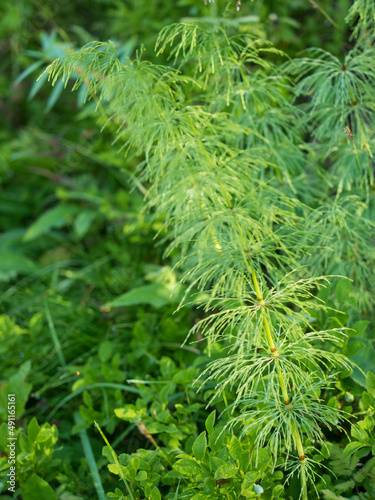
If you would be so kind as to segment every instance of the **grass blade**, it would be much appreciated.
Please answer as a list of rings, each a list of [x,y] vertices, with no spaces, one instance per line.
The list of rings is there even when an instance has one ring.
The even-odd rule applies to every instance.
[[[91,472],[94,484],[97,494],[99,500],[106,500],[106,496],[101,480],[89,438],[85,429],[82,429],[79,433],[83,449],[89,468]],[[82,418],[78,412],[74,412],[74,420],[76,425],[82,422]]]
[[[129,494],[131,499],[134,500],[134,497],[128,483],[125,478],[122,472],[122,470],[116,454],[114,450],[107,439],[97,422],[94,422],[98,430],[106,444],[109,448],[111,452],[113,458],[118,468],[119,474],[122,479]]]

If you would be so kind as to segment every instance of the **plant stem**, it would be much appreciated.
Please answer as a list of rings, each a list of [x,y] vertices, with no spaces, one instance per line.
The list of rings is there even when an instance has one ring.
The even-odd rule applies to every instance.
[[[265,329],[272,355],[275,357],[280,385],[282,391],[284,404],[286,406],[290,405],[290,400],[283,375],[280,366],[279,359],[277,359],[276,354],[280,355],[276,350],[267,316],[263,308],[262,313]],[[308,500],[307,491],[307,487],[305,469],[305,454],[300,434],[293,421],[292,423],[292,428],[294,439],[298,454],[301,466],[301,484],[302,500]],[[252,275],[254,287],[256,291],[257,297],[260,305],[263,307],[265,303],[261,292],[255,271],[252,267]]]
[[[99,425],[94,420],[94,423],[106,444],[110,450],[112,456],[115,463],[117,467],[119,476],[121,477],[123,481],[131,499],[131,500],[135,500],[134,497],[133,492],[123,473],[121,466],[118,459],[117,455],[112,447],[109,442]]]
[[[254,267],[249,263],[249,259],[246,255],[247,246],[245,236],[231,204],[231,198],[214,168],[212,171],[216,178],[220,186],[229,209],[230,209],[237,224],[241,238],[241,244],[246,264],[250,272],[259,305],[262,309],[262,316],[264,327],[271,353],[274,358],[277,365],[278,376],[285,406],[291,405],[285,381],[278,358],[280,355],[277,350],[273,339],[271,327],[264,308],[266,304],[263,297]],[[301,484],[302,500],[308,500],[307,493],[307,488],[305,470],[305,455],[300,434],[294,423],[292,423],[292,429],[294,439],[302,469],[301,472]],[[198,139],[205,152],[206,151],[201,140]]]
[[[318,4],[313,0],[308,0],[311,4],[319,10],[333,26],[341,32],[343,32],[339,26],[338,25],[326,11]]]

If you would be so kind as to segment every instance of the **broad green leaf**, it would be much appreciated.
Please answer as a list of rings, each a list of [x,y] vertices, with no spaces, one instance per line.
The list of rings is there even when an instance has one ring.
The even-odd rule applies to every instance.
[[[8,430],[8,426],[7,422],[3,422],[0,426],[0,446],[4,451],[6,448],[7,444],[9,444],[8,437],[9,437]]]
[[[195,440],[192,447],[192,451],[194,455],[199,461],[203,460],[207,446],[206,432],[204,430]]]
[[[272,495],[276,498],[280,496],[284,491],[284,486],[282,485],[278,485],[274,487],[272,491]]]
[[[362,320],[364,321],[359,321],[354,324],[349,331],[349,333],[350,337],[354,337],[359,335],[366,331],[367,326],[371,323],[368,321],[366,321]]]
[[[357,340],[356,341],[350,342],[347,344],[343,350],[343,354],[349,357],[353,356],[358,353],[364,348],[366,344],[363,341]]]
[[[259,478],[261,474],[261,473],[256,471],[253,471],[246,473],[245,477],[242,483],[241,490],[242,495],[243,495],[248,498],[254,497],[254,490],[253,488],[255,483]]]
[[[78,214],[78,215],[74,221],[73,227],[75,233],[78,238],[81,238],[86,235],[91,225],[95,218],[97,212],[90,210],[85,210]]]
[[[216,452],[220,451],[223,445],[225,434],[223,431],[222,427],[217,427],[209,437],[209,445],[212,451]]]
[[[32,388],[31,384],[24,382],[31,368],[31,361],[29,360],[22,364],[14,375],[9,378],[8,382],[0,386],[0,416],[5,416],[6,412],[8,398],[8,394],[16,394],[16,418],[20,418],[22,416]]]
[[[374,370],[375,350],[371,339],[365,338],[362,337],[362,341],[365,343],[365,348],[361,349],[358,353],[354,355],[351,359],[362,371],[361,371],[355,366],[353,370],[351,377],[355,382],[366,388],[366,373],[370,371]],[[375,396],[374,391],[371,395]]]
[[[360,423],[358,424],[363,428],[369,432],[372,432],[373,428],[374,430],[375,422],[373,417],[370,413],[365,416],[364,420]]]
[[[357,425],[352,425],[351,431],[351,435],[356,439],[364,444],[368,444],[369,438],[368,433],[363,429]]]
[[[109,360],[113,352],[114,346],[113,342],[112,342],[108,340],[102,342],[99,347],[99,353],[98,351],[99,358],[101,361],[103,363]]]
[[[345,299],[349,298],[352,292],[353,286],[351,281],[347,279],[340,279],[340,280],[337,284],[335,290],[336,297],[340,303],[344,302],[346,300]]]
[[[147,480],[147,472],[143,470],[142,470],[138,472],[136,476],[136,480],[140,481],[144,481]]]
[[[38,499],[49,500],[57,500],[58,498],[51,486],[43,479],[41,477],[34,473],[28,479],[23,489],[23,500],[34,500]]]
[[[229,446],[228,446],[230,454],[237,460],[241,460],[243,450],[240,442],[237,437],[233,435],[230,442]]]
[[[152,491],[151,492],[151,500],[161,500],[161,495],[159,489],[157,487],[153,487]]]
[[[26,77],[34,71],[44,63],[44,61],[40,60],[35,62],[29,66],[18,76],[14,82],[15,86],[16,85],[26,78]]]
[[[46,114],[50,111],[57,101],[64,88],[64,84],[63,80],[59,80],[54,87],[51,92],[46,104],[45,111]]]
[[[160,361],[160,370],[163,377],[167,380],[171,378],[176,370],[176,365],[174,361],[170,358],[166,356],[163,356]]]
[[[130,407],[127,407],[123,408],[119,408],[114,410],[115,415],[119,418],[124,420],[128,420],[131,421],[139,419],[139,414],[134,408]]]
[[[213,410],[207,418],[205,422],[205,426],[209,436],[213,433],[214,429],[215,420],[216,416],[216,410]]]
[[[201,470],[201,469],[197,462],[192,459],[186,458],[185,458],[178,460],[172,467],[180,473],[186,475],[195,475],[202,471]]]
[[[37,267],[31,260],[26,257],[12,253],[8,252],[0,252],[0,271],[14,271],[18,273],[22,273],[27,274],[34,272],[37,268]]]
[[[363,392],[362,395],[363,403],[364,403],[366,407],[368,407],[372,405],[374,401],[374,398],[367,392]]]
[[[36,81],[34,83],[30,91],[28,96],[28,100],[31,101],[47,81],[48,79],[48,74],[49,73],[45,72],[44,73],[40,75]]]
[[[352,490],[355,486],[355,481],[351,479],[351,480],[346,481],[338,484],[335,484],[335,488],[341,491],[348,491],[349,489]]]
[[[363,443],[356,441],[352,441],[354,442],[350,442],[345,448],[343,452],[344,459],[345,458],[350,456],[363,446]]]
[[[59,205],[42,214],[28,229],[24,237],[24,241],[30,241],[46,233],[54,228],[60,228],[67,224],[70,218],[77,213],[80,209],[76,206],[68,205]]]
[[[156,308],[160,308],[171,303],[179,303],[181,296],[179,289],[175,291],[165,284],[161,283],[153,283],[136,288],[135,288],[128,292],[107,303],[103,307],[103,309],[110,309],[133,306],[133,305],[148,304]]]
[[[108,466],[107,466],[110,472],[117,475],[124,476],[126,479],[129,475],[129,472],[126,466],[120,465],[120,469],[122,470],[119,470],[119,466],[116,464],[108,464]]]
[[[331,490],[323,489],[322,492],[324,495],[324,499],[327,500],[347,500],[347,498],[345,498],[340,495],[338,496],[333,492]]]
[[[262,448],[257,452],[257,456],[256,460],[257,468],[262,471],[266,471],[265,470],[270,462],[272,457],[271,458],[271,453],[269,448]]]
[[[227,479],[235,477],[238,471],[238,468],[236,464],[230,463],[228,462],[218,467],[215,472],[215,478],[217,479],[224,478],[222,479]]]
[[[367,374],[366,378],[366,382],[367,390],[368,391],[370,395],[375,396],[375,375],[371,372],[369,371]]]

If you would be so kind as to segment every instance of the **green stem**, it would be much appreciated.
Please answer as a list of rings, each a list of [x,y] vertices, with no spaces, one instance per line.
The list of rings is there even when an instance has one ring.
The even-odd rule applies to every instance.
[[[319,10],[333,26],[341,32],[343,32],[336,22],[333,19],[322,7],[313,0],[308,0],[311,4]]]
[[[123,473],[120,463],[119,463],[117,455],[100,427],[97,423],[98,422],[94,422],[95,425],[102,437],[108,447],[109,448],[114,461],[117,467],[119,475],[123,481],[131,499],[131,500],[135,500],[134,497],[133,492]]]
[[[280,387],[282,391],[283,399],[285,406],[290,405],[290,400],[285,381],[278,358],[279,354],[276,349],[272,334],[272,332],[268,318],[264,308],[265,304],[254,267],[247,261],[249,260],[246,256],[246,252],[247,248],[245,236],[242,230],[241,226],[231,205],[230,196],[214,169],[213,172],[218,181],[229,209],[231,209],[234,218],[235,218],[242,242],[242,248],[245,262],[249,269],[259,305],[262,309],[262,317],[265,331],[271,352],[274,357],[277,364],[277,368]],[[301,472],[301,482],[302,500],[308,500],[307,493],[307,489],[305,469],[305,455],[300,434],[293,422],[292,429],[295,443],[302,469]],[[203,143],[200,141],[201,145],[205,150]]]
[[[352,140],[352,142],[356,156],[359,170],[360,181],[361,195],[362,197],[363,195],[363,179],[361,166],[357,150],[356,146],[354,142],[354,140]]]
[[[59,339],[52,318],[49,308],[47,300],[44,300],[44,306],[45,314],[47,321],[51,337],[60,363],[62,367],[66,367],[66,363],[65,359]]]

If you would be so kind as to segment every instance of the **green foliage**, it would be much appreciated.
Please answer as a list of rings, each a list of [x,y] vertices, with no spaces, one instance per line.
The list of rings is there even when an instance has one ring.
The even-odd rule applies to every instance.
[[[0,24],[0,33],[13,35],[0,49],[10,56],[0,63],[6,77],[0,81],[4,127],[0,149],[1,200],[0,273],[2,304],[0,320],[2,375],[0,413],[5,418],[8,391],[17,394],[19,498],[104,498],[105,490],[110,498],[185,499],[290,498],[322,496],[326,498],[373,498],[374,465],[374,396],[372,311],[374,306],[373,193],[373,10],[371,1],[320,1],[317,9],[309,2],[243,2],[239,13],[235,4],[194,2],[84,2],[78,6],[22,1],[23,10],[6,5]],[[0,498],[7,498],[4,479],[9,464],[3,455]],[[296,51],[317,45],[297,60]],[[3,424],[0,434],[4,448],[8,431]],[[78,91],[76,96],[62,90],[66,87]],[[42,32],[35,22],[43,18]],[[54,90],[44,84],[49,77]]]

